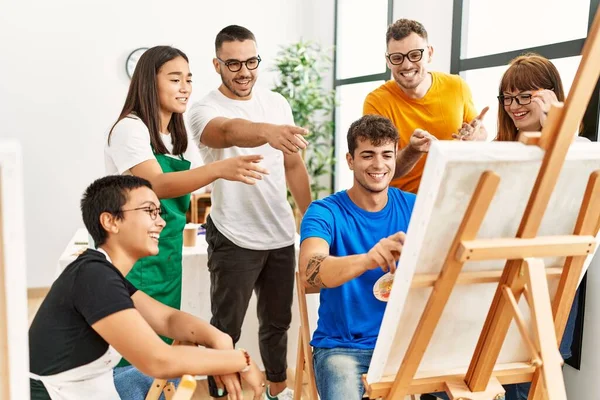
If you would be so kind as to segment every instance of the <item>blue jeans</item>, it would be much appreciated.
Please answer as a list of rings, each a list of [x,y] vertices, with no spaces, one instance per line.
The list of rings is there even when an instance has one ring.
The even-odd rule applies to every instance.
[[[566,360],[572,356],[571,346],[572,344],[574,333],[576,320],[578,312],[579,294],[579,290],[577,290],[568,319],[560,346],[559,348],[562,358]],[[524,383],[507,385],[503,386],[506,391],[505,400],[527,400],[531,384],[529,381]],[[434,395],[441,399],[449,399],[444,393],[437,393]]]
[[[129,365],[124,367],[118,367],[113,369],[113,376],[116,389],[121,399],[134,400],[145,400],[147,394],[154,379],[142,373],[133,366]],[[180,379],[168,380],[178,386]],[[161,393],[160,400],[165,400],[164,394]]]
[[[329,349],[325,348],[314,348],[313,353],[314,366],[317,389],[321,400],[361,400],[364,394],[364,387],[362,381],[362,375],[368,371],[374,349],[333,348]]]

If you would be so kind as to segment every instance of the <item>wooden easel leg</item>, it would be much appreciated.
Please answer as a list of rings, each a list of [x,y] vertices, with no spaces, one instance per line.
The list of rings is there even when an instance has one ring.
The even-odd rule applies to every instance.
[[[164,389],[167,383],[167,380],[161,379],[155,379],[153,382],[151,387],[145,398],[145,400],[158,400]]]
[[[181,379],[180,383],[174,395],[171,400],[191,400],[194,394],[196,387],[197,383],[194,377],[190,375],[184,375]]]
[[[10,389],[11,380],[8,350],[9,349],[8,328],[7,322],[8,320],[8,306],[7,295],[5,289],[7,269],[5,270],[4,254],[6,254],[4,248],[3,230],[4,228],[2,202],[0,199],[0,320],[2,323],[0,326],[0,398],[10,399],[11,387]],[[0,182],[0,194],[2,193],[1,180]]]
[[[482,174],[447,256],[438,279],[430,296],[395,379],[388,398],[397,400],[404,399],[410,384],[413,379],[449,298],[456,283],[464,262],[457,260],[456,255],[462,241],[475,239],[485,215],[494,196],[500,179],[495,173],[487,171]]]
[[[553,311],[556,336],[558,345],[560,345],[564,332],[583,266],[586,257],[568,257],[566,261],[553,303]],[[582,206],[574,230],[574,234],[579,235],[589,235],[596,236],[600,227],[600,171],[595,171],[590,176],[583,199]],[[530,393],[530,400],[537,400],[542,398],[540,396],[543,391],[540,378],[541,370],[537,369],[535,373],[532,382]]]
[[[165,399],[166,400],[172,400],[175,394],[176,390],[175,386],[172,382],[168,382],[164,389],[163,388],[163,392]]]
[[[558,351],[548,287],[544,263],[538,259],[526,259],[523,264],[526,283],[530,292],[531,302],[531,314],[533,331],[538,343],[542,365],[540,369],[546,393],[546,398],[552,400],[567,400],[565,385],[561,369],[562,359]],[[535,398],[540,387],[539,383],[536,390],[530,392],[530,398]]]
[[[553,312],[555,324],[556,335],[560,342],[565,328],[579,281],[579,280],[586,257],[582,256],[579,257],[567,257],[564,268],[554,301],[553,306]],[[594,171],[590,176],[579,215],[574,230],[574,235],[589,235],[596,236],[598,232],[597,222],[600,217],[600,171]],[[569,298],[571,301],[564,301]]]
[[[507,285],[518,303],[523,290],[524,281],[520,275],[522,260],[513,260],[507,262],[500,280],[499,286],[492,303],[470,365],[466,375],[466,382],[469,388],[474,391],[480,391],[484,389],[492,375],[493,367],[497,361],[500,350],[505,338],[512,319],[512,314],[509,310],[510,306],[509,302],[503,294],[503,287]]]
[[[450,400],[504,400],[505,394],[504,388],[496,378],[492,378],[488,384],[486,390],[481,392],[472,393],[464,382],[446,382],[446,391],[449,396]]]
[[[305,360],[303,352],[302,337],[302,326],[300,326],[299,329],[297,357],[295,376],[294,389],[294,400],[301,400],[302,394],[303,378],[304,374]]]
[[[310,400],[319,400],[318,393],[316,383],[316,379],[314,369],[313,358],[308,329],[303,330],[304,337],[302,338],[303,352],[305,361],[304,365],[307,376],[308,382],[308,387],[307,389]]]

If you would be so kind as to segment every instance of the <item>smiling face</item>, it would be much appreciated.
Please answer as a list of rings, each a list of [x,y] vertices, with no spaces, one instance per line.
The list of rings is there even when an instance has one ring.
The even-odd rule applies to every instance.
[[[524,94],[532,94],[540,89],[544,89],[553,91],[558,101],[564,101],[565,95],[560,76],[557,69],[551,61],[537,54],[529,53],[513,59],[503,75],[499,86],[498,95],[502,96]],[[496,140],[505,141],[517,140],[519,131],[537,131],[541,130],[540,116],[541,110],[534,103],[519,105],[514,99],[510,105],[501,104],[498,110],[498,132]]]
[[[160,208],[160,203],[154,191],[146,187],[140,187],[129,192],[126,204],[122,207],[123,213],[123,218],[115,221],[117,233],[112,235],[118,242],[120,246],[126,249],[127,253],[137,259],[158,254],[159,249],[158,245],[160,238],[160,233],[165,226],[165,222],[160,215],[155,215],[158,208]]]
[[[240,70],[236,72],[230,71],[226,64],[236,61],[242,61],[253,60],[258,57],[258,52],[255,40],[249,40],[237,41],[225,41],[217,52],[217,58],[213,58],[213,64],[216,71],[221,77],[222,83],[221,90],[224,95],[232,99],[239,100],[248,100],[251,98],[252,90],[258,76],[258,69],[248,69],[247,64],[243,63]]]
[[[516,127],[520,131],[537,131],[541,130],[540,115],[542,109],[533,102],[527,98],[535,92],[528,90],[522,91],[514,90],[512,91],[507,91],[503,92],[503,96],[520,96],[517,98],[513,98],[510,106],[503,105],[504,109],[511,119]],[[529,102],[529,104],[521,105],[518,104],[517,99],[523,103]]]
[[[389,141],[376,146],[368,139],[364,139],[359,137],[356,141],[357,146],[354,150],[354,154],[347,153],[347,161],[350,169],[353,170],[355,186],[359,185],[367,191],[373,193],[379,193],[387,189],[394,175],[396,160],[396,143]]]
[[[423,49],[422,58],[418,61],[411,61],[405,56],[403,62],[398,65],[392,64],[389,59],[386,60],[388,67],[391,71],[394,79],[401,88],[405,90],[414,90],[418,88],[421,83],[423,83],[428,74],[427,65],[431,62],[431,58],[433,54],[433,49],[428,44],[427,40],[413,32],[402,40],[395,40],[392,38],[387,45],[387,53],[393,58],[393,53],[402,53],[404,56],[414,50]]]
[[[177,113],[181,114],[186,111],[187,103],[192,91],[192,75],[190,71],[188,62],[182,57],[177,57],[161,65],[157,75],[157,83],[159,102],[161,113],[166,114],[170,114]]]

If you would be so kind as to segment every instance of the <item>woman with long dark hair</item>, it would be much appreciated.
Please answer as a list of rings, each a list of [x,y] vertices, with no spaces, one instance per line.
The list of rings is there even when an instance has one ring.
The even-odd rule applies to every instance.
[[[159,238],[159,254],[138,260],[126,277],[136,287],[163,304],[179,309],[181,301],[183,231],[190,202],[190,193],[220,178],[252,185],[266,172],[259,164],[263,156],[257,155],[243,156],[226,159],[191,169],[190,160],[197,150],[189,142],[183,118],[192,89],[191,73],[187,56],[181,51],[169,46],[156,46],[146,51],[140,58],[133,75],[123,109],[109,133],[104,151],[107,174],[130,174],[144,178],[150,182],[160,201],[166,225]],[[115,381],[119,390],[121,381],[133,386],[139,373],[129,367],[115,369]],[[129,364],[124,358],[118,367],[125,367]]]
[[[187,55],[171,46],[157,46],[146,51],[141,57],[134,72],[123,110],[110,132],[105,147],[106,174],[130,174],[142,177],[151,182],[165,212],[166,227],[160,239],[160,251],[157,256],[145,258],[135,265],[128,277],[136,286],[163,303],[176,308],[180,308],[182,241],[182,234],[185,223],[185,214],[190,204],[190,193],[220,178],[252,184],[266,172],[258,164],[262,157],[258,155],[233,158],[190,169],[190,160],[195,150],[189,142],[183,118],[192,89]]]

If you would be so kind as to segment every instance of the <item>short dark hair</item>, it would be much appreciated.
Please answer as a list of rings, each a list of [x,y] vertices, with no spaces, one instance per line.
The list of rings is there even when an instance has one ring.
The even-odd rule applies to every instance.
[[[136,176],[126,175],[109,175],[93,182],[85,191],[80,203],[83,221],[88,232],[94,240],[96,248],[104,244],[107,238],[107,233],[102,226],[100,222],[100,215],[106,211],[118,219],[123,219],[123,214],[122,207],[127,203],[129,192],[140,187],[147,187],[152,189],[150,182],[145,179]]]
[[[221,30],[217,35],[215,41],[215,52],[218,52],[222,46],[224,42],[242,41],[249,40],[256,42],[255,36],[251,31],[244,27],[237,25],[229,25]]]
[[[347,134],[348,150],[351,156],[354,157],[354,152],[358,144],[358,140],[368,140],[375,146],[380,146],[392,142],[393,142],[396,147],[399,139],[398,131],[389,119],[378,115],[366,115],[351,124]]]
[[[406,19],[400,19],[393,23],[389,25],[386,34],[386,45],[389,44],[390,40],[394,40],[398,41],[408,37],[411,33],[415,33],[427,41],[428,41],[428,35],[426,30],[423,25],[419,22],[414,20]]]

